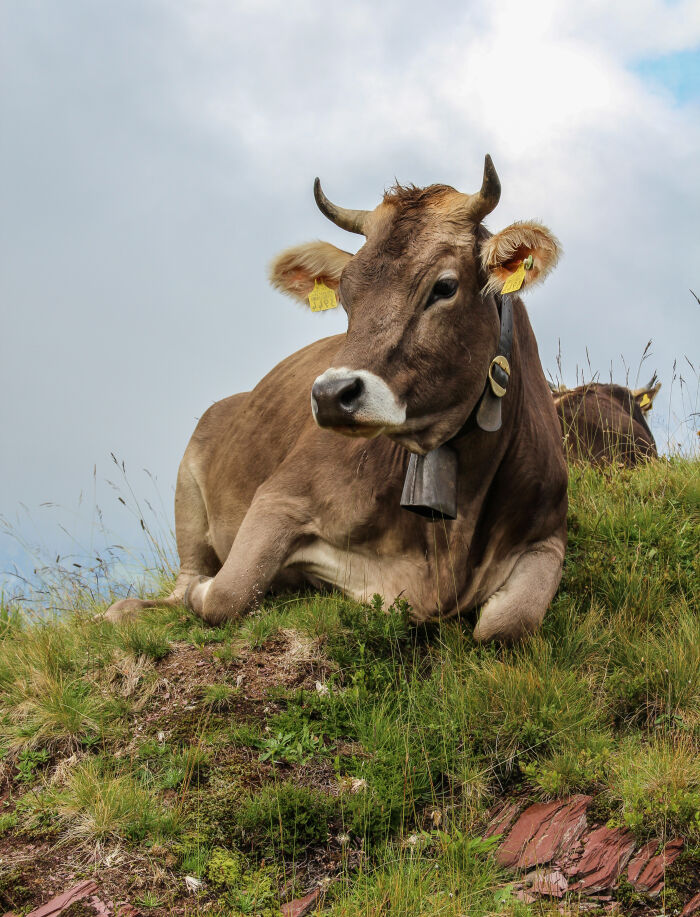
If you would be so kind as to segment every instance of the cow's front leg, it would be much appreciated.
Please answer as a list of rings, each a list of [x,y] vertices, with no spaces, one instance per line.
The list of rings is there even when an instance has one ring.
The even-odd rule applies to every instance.
[[[298,502],[277,494],[265,493],[256,495],[239,529],[225,563],[214,578],[201,577],[190,586],[185,597],[186,604],[198,615],[213,625],[238,618],[257,605],[268,591],[288,557],[305,535],[307,522],[302,508]]]
[[[493,640],[513,641],[535,631],[539,626],[561,580],[565,545],[561,539],[554,536],[534,545],[520,556],[507,580],[485,603],[474,631],[474,638],[481,642]]]

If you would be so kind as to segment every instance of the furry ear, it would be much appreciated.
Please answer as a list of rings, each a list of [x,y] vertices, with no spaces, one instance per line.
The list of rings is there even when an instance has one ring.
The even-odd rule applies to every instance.
[[[329,243],[321,241],[314,241],[290,248],[275,257],[269,266],[269,279],[272,286],[300,301],[308,303],[308,297],[314,286],[316,280],[325,284],[337,293],[340,277],[344,268],[353,256]]]
[[[656,373],[648,384],[638,389],[632,390],[632,396],[645,414],[653,408],[653,402],[661,387],[661,383],[656,381]]]
[[[525,271],[523,289],[539,282],[555,267],[561,252],[560,243],[552,233],[543,225],[533,221],[515,223],[485,240],[481,248],[481,258],[483,267],[487,275],[486,290],[496,292],[500,292],[506,280],[528,257],[532,256],[531,268]]]

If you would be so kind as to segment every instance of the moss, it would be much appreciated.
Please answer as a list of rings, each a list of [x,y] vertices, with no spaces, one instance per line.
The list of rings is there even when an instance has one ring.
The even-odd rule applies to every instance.
[[[637,891],[631,883],[624,878],[621,878],[617,887],[613,892],[613,896],[616,901],[625,906],[626,911],[643,908],[648,904],[649,900],[646,895]]]
[[[620,824],[620,808],[618,803],[603,792],[594,793],[592,800],[587,809],[587,817],[589,825],[600,824],[605,825],[609,823]]]
[[[260,848],[268,854],[298,855],[307,847],[325,842],[328,835],[329,823],[335,813],[336,801],[325,793],[291,782],[276,784],[266,784],[258,793],[249,794],[242,799],[234,818],[237,834],[241,841],[254,849]]]
[[[685,847],[675,861],[666,870],[664,898],[667,909],[680,909],[696,894],[700,891],[700,845],[690,845]]]
[[[15,812],[10,813],[6,813],[0,814],[0,836],[8,833],[18,825],[18,818]]]
[[[62,917],[94,917],[95,913],[95,908],[84,900],[75,902],[63,911],[61,911]]]
[[[274,872],[263,867],[252,868],[238,851],[234,849],[215,848],[211,853],[206,869],[207,879],[221,894],[219,903],[230,907],[235,915],[241,914],[255,914],[261,917],[275,917],[280,913],[276,900]]]
[[[7,909],[11,909],[20,908],[30,900],[32,893],[30,887],[26,884],[26,880],[20,867],[4,867],[0,864],[0,904]]]

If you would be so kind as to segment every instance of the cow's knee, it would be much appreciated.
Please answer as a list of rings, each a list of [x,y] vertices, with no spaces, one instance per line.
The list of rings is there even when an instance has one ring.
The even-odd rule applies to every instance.
[[[185,598],[185,604],[196,614],[209,624],[215,626],[240,617],[246,609],[241,608],[234,593],[229,589],[217,583],[215,578],[200,576],[197,580],[189,585]]]
[[[483,607],[474,631],[474,638],[480,642],[495,641],[514,642],[537,630],[541,624],[547,609],[557,590],[562,574],[564,547],[560,540],[552,538],[529,550],[520,557],[507,580],[499,590],[490,597]]]
[[[525,595],[520,599],[512,595],[502,594],[500,590],[492,596],[483,607],[473,635],[477,642],[486,642],[497,641],[505,643],[515,642],[536,631],[540,626],[549,603],[532,606]]]

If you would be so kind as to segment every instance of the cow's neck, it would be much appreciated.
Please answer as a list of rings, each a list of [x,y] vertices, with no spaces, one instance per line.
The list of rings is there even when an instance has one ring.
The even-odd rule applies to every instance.
[[[500,330],[497,351],[489,365],[483,393],[462,427],[451,440],[424,456],[411,455],[401,498],[401,507],[427,518],[456,519],[458,512],[458,482],[464,463],[460,458],[460,453],[464,452],[466,440],[472,440],[475,435],[484,434],[488,437],[499,435],[503,425],[502,402],[508,391],[513,353],[513,305],[511,296],[494,294],[500,321]]]

